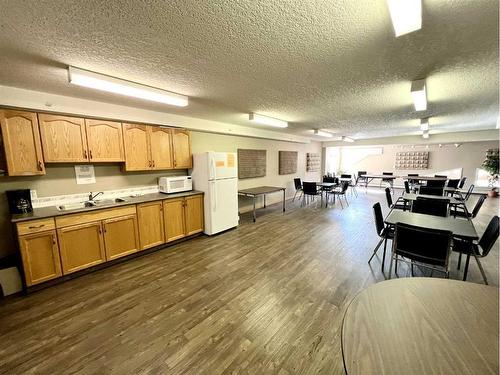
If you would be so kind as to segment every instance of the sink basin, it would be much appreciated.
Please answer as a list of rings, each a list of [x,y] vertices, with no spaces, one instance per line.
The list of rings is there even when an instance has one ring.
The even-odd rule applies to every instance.
[[[121,203],[126,202],[126,200],[122,198],[117,198],[113,199],[106,199],[93,201],[94,204],[99,206],[102,205],[108,205],[116,203]]]
[[[57,206],[57,209],[60,211],[64,211],[80,209],[90,207],[92,207],[96,205],[92,202],[80,202],[78,203],[73,203]]]

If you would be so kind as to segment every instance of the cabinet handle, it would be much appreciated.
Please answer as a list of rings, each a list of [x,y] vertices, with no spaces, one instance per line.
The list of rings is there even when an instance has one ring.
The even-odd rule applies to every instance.
[[[155,162],[153,159],[152,164],[153,169],[155,166]]]
[[[148,163],[149,168],[153,167],[152,166],[152,164],[150,160]]]
[[[100,235],[101,233],[102,235],[102,229],[100,226],[98,230]]]
[[[93,159],[92,150],[89,151],[90,155],[90,159]]]
[[[41,171],[43,171],[43,165],[42,161],[38,161],[38,169]]]
[[[88,159],[87,150],[84,150],[84,158],[87,159]]]
[[[28,229],[36,229],[41,228],[45,226],[45,224],[40,224],[42,225],[34,226],[29,226]]]
[[[55,235],[52,236],[53,244],[54,245],[56,245],[56,239]]]

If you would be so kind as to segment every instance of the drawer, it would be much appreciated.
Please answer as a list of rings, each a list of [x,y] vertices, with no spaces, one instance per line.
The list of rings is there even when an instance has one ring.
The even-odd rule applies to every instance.
[[[55,225],[54,218],[48,218],[44,219],[34,220],[22,222],[16,224],[18,235],[24,235],[29,234],[46,231],[55,229]]]
[[[127,206],[115,208],[96,210],[92,211],[83,213],[72,214],[58,217],[55,218],[57,228],[60,228],[69,226],[82,224],[99,221],[107,219],[136,214],[136,205],[130,205]]]

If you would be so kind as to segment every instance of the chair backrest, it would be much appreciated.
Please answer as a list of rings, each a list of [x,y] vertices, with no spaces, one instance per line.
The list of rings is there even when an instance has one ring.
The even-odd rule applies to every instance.
[[[349,186],[349,182],[347,181],[341,181],[341,190],[344,194],[346,192]]]
[[[411,177],[417,177],[420,175],[418,174],[412,174],[408,173],[408,176]]]
[[[431,187],[444,188],[445,184],[446,184],[446,180],[429,180],[426,185],[427,187]]]
[[[462,189],[465,184],[465,183],[467,179],[467,177],[462,177],[458,186],[459,189]]]
[[[350,174],[341,174],[341,178],[352,178],[352,175]]]
[[[448,265],[448,261],[451,248],[452,234],[450,231],[445,231],[418,227],[400,223],[396,223],[395,235],[393,243],[393,252],[406,258],[416,261],[433,265],[437,265],[445,267]]]
[[[486,256],[489,252],[498,238],[499,236],[499,228],[500,224],[499,217],[495,215],[490,221],[485,231],[480,239],[478,243],[482,250],[482,257]]]
[[[487,196],[485,194],[481,194],[475,205],[471,214],[472,215],[472,219],[476,217],[484,202]]]
[[[367,171],[358,171],[357,173],[358,177],[362,177],[360,176],[365,175],[367,174]]]
[[[472,184],[471,184],[464,198],[464,200],[468,200],[473,191],[473,190],[475,186]]]
[[[409,183],[414,184],[418,183],[419,180],[417,179],[408,179]],[[417,177],[420,175],[418,174],[412,174],[408,173],[408,177]]]
[[[419,189],[419,193],[422,194],[432,195],[439,196],[443,196],[444,188],[445,187],[437,187],[421,186]]]
[[[450,188],[458,188],[458,186],[461,180],[459,179],[450,179],[449,181],[448,179],[447,187]]]
[[[392,176],[393,174],[393,172],[383,172],[382,175]]]
[[[330,183],[335,183],[336,181],[336,177],[326,176],[324,177],[323,178],[323,182]]]
[[[433,177],[446,178],[448,177],[445,175],[437,175],[437,174]]]
[[[302,188],[302,183],[300,178],[294,178],[294,185],[296,190],[297,190]]]
[[[448,207],[449,201],[446,199],[439,199],[419,197],[417,195],[417,199],[412,203],[412,212],[425,214],[437,216],[446,217],[448,212]]]
[[[313,195],[317,194],[317,186],[315,182],[303,182],[302,187],[303,185],[303,191],[305,195]]]
[[[405,191],[406,193],[410,193],[411,191],[410,192],[409,181],[407,180],[404,181]]]
[[[393,203],[391,193],[390,188],[385,188],[385,192],[387,203],[389,208],[391,208]]]
[[[382,210],[379,202],[378,202],[373,205],[373,211],[377,234],[380,236],[384,230],[385,228]]]

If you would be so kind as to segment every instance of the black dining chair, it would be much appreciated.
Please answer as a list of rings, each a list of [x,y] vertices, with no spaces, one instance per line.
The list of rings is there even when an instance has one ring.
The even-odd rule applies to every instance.
[[[339,180],[336,177],[332,176],[324,176],[323,178],[323,182],[328,183],[335,183]]]
[[[475,256],[476,260],[484,281],[487,286],[488,282],[484,271],[480,262],[477,258],[482,258],[486,257],[499,237],[499,230],[500,222],[498,216],[494,216],[490,221],[485,231],[478,242],[473,242],[455,239],[453,243],[453,251],[459,253],[458,269],[460,269],[462,254],[467,255],[464,271],[463,280],[466,282],[469,265],[470,255]]]
[[[413,201],[411,212],[443,217],[446,217],[448,213],[448,208],[449,200],[445,199],[439,199],[419,197],[417,195],[417,199]]]
[[[294,182],[295,192],[294,196],[292,200],[293,203],[295,199],[298,192],[301,192],[302,196],[303,194],[302,183],[300,178],[294,178]],[[300,197],[299,198],[300,200]]]
[[[447,184],[446,187],[449,188],[458,189],[458,186],[461,180],[459,179],[450,179]]]
[[[328,204],[328,195],[333,195],[334,204],[336,200],[336,196],[338,196],[338,200],[340,201],[342,209],[343,209],[343,206],[341,197],[343,196],[347,206],[349,206],[346,195],[346,192],[350,184],[346,181],[340,181],[340,186],[332,190],[327,193],[326,206],[327,208]]]
[[[446,184],[446,180],[428,180],[425,186],[429,188],[437,188],[444,189],[444,188]]]
[[[363,186],[367,187],[368,179],[366,176],[367,175],[367,171],[358,171],[357,173],[356,184],[357,186],[359,182],[359,186]]]
[[[410,185],[411,190],[416,191],[419,185],[419,179],[415,179],[411,178],[413,179],[408,179],[408,181]],[[420,175],[418,174],[412,174],[408,173],[407,177],[417,177]]]
[[[303,205],[308,204],[312,198],[313,202],[316,196],[320,196],[321,193],[318,189],[316,182],[304,182],[302,183],[303,191],[303,199],[302,201]]]
[[[349,187],[351,191],[351,195],[355,195],[357,197],[356,185],[353,183],[352,176],[351,174],[341,174],[341,179],[349,179],[348,184],[349,182]]]
[[[383,241],[384,243],[384,248],[383,252],[381,270],[384,271],[384,264],[387,244],[387,240],[394,238],[394,229],[389,226],[386,226],[384,223],[383,215],[380,203],[378,202],[373,205],[373,210],[376,230],[377,234],[380,238],[380,240],[374,250],[371,256],[368,261],[369,264],[377,252]]]
[[[467,201],[470,197],[475,187],[472,183],[469,187],[469,188],[464,198],[462,199],[465,201]]]
[[[444,191],[444,187],[434,187],[424,186],[420,186],[419,190],[419,194],[432,195],[439,196],[443,196]]]
[[[390,185],[390,186],[392,190],[393,184],[393,179],[389,179],[389,178],[386,179],[382,178],[379,186],[381,187],[382,185],[382,183],[386,183]],[[393,172],[382,172],[382,175],[389,176],[393,176]]]
[[[450,209],[450,214],[454,216],[455,218],[458,217],[463,217],[468,219],[472,219],[476,217],[480,210],[483,204],[487,197],[487,195],[483,194],[478,198],[472,212],[467,209],[467,213],[464,207],[456,205]]]
[[[399,209],[406,210],[406,205],[404,199],[401,197],[398,198],[395,204],[393,204],[391,192],[390,188],[386,187],[388,188],[385,188],[385,192],[387,204],[389,209]]]
[[[407,180],[404,181],[405,192],[407,193],[411,193],[409,181]]]
[[[389,280],[391,277],[393,262],[403,261],[411,266],[413,276],[413,264],[430,269],[444,272],[447,278],[449,277],[449,256],[451,251],[452,237],[452,233],[448,231],[424,228],[396,222],[389,273]]]
[[[460,189],[462,189],[464,186],[466,182],[467,178],[468,177],[462,177],[460,180],[458,187]]]

